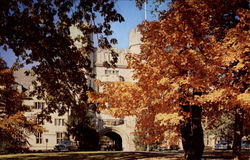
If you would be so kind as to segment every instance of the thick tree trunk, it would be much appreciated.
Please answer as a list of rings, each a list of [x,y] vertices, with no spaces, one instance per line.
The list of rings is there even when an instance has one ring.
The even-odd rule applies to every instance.
[[[241,153],[241,140],[243,136],[243,121],[244,117],[243,112],[240,108],[236,108],[235,111],[235,117],[234,132],[233,149],[233,156],[237,159],[241,160],[242,159],[241,156],[240,151]]]
[[[195,106],[185,106],[184,105],[183,110],[187,112],[191,112],[191,116],[188,120],[187,118],[186,122],[182,124],[181,130],[183,147],[185,154],[185,160],[201,160],[204,149],[203,128],[202,130],[201,119],[201,114],[202,110],[201,107]]]

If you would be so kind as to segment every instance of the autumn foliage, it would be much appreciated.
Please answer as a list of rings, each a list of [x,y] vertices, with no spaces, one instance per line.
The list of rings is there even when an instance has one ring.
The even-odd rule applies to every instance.
[[[137,125],[138,131],[147,136],[145,141],[150,142],[162,141],[164,139],[176,140],[180,135],[180,127],[183,122],[191,116],[189,112],[184,112],[181,106],[200,106],[207,116],[214,114],[220,116],[219,113],[234,109],[236,106],[242,109],[246,113],[250,111],[250,92],[249,88],[250,82],[250,33],[249,29],[250,25],[250,14],[248,1],[244,0],[176,0],[170,5],[170,9],[160,16],[159,20],[150,22],[145,21],[139,28],[143,36],[140,54],[131,54],[128,58],[129,65],[134,71],[134,79],[138,81],[134,83],[121,82],[113,83],[102,83],[104,90],[102,93],[89,93],[91,101],[96,102],[103,108],[108,108],[116,116],[136,115],[137,119]]]
[[[39,116],[44,117],[41,119],[51,120],[50,114],[56,112],[60,115],[66,114],[70,108],[71,112],[71,119],[68,130],[76,140],[80,142],[81,146],[87,147],[82,140],[83,126],[89,126],[87,114],[89,107],[87,100],[86,91],[90,89],[88,85],[88,78],[93,76],[92,71],[91,59],[89,55],[94,52],[95,48],[93,41],[93,36],[98,34],[97,46],[103,48],[111,48],[111,44],[117,44],[117,39],[108,37],[112,35],[111,22],[121,22],[125,19],[119,14],[115,8],[115,1],[111,0],[100,0],[96,1],[90,0],[36,0],[0,0],[0,47],[8,52],[13,52],[21,62],[28,65],[32,65],[32,73],[36,75],[36,80],[33,84],[34,88],[34,94],[30,96],[35,96],[39,99],[43,99],[48,107],[45,107]],[[117,60],[117,54],[112,51],[113,61],[106,65],[113,65]]]
[[[30,110],[30,107],[23,104],[23,101],[26,95],[22,92],[18,90],[17,85],[14,80],[13,72],[13,68],[8,68],[5,62],[0,58],[0,151],[3,149],[7,150],[8,147],[12,146],[16,146],[23,147],[27,145],[27,136],[32,133],[41,132],[45,130],[42,127],[38,125],[36,119],[31,119],[25,116],[25,112]]]

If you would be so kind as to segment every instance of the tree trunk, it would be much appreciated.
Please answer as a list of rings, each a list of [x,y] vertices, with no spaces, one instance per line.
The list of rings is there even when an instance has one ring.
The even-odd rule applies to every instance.
[[[201,160],[204,149],[203,128],[202,130],[201,119],[201,114],[202,110],[201,107],[195,106],[183,106],[183,110],[186,112],[190,112],[191,113],[191,117],[186,120],[182,125],[181,127],[181,131],[183,147],[185,154],[185,160]]]
[[[244,117],[242,109],[241,109],[237,107],[235,110],[235,117],[234,132],[233,149],[233,156],[237,159],[241,160],[242,159],[241,156],[241,140],[243,136],[243,121]]]

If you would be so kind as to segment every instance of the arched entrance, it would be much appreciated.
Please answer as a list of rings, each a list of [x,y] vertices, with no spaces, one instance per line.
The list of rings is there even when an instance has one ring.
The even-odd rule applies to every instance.
[[[112,131],[108,132],[106,132],[106,133],[100,136],[100,146],[101,150],[114,151],[122,151],[122,139],[120,135]]]

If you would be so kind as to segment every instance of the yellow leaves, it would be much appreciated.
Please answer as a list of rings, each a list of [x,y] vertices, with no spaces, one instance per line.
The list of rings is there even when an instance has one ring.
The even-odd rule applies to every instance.
[[[236,51],[232,52],[229,52],[221,56],[221,59],[224,64],[228,65],[231,63],[229,62],[233,62],[238,59],[239,59],[240,54]]]
[[[181,112],[180,105],[198,105],[202,107],[209,107],[210,113],[214,113],[214,110],[223,109],[229,109],[237,104],[249,106],[249,94],[241,94],[243,85],[241,80],[246,80],[249,72],[242,76],[238,76],[234,71],[238,73],[249,66],[249,54],[246,54],[250,49],[249,31],[245,31],[240,24],[227,30],[221,27],[223,23],[217,24],[219,19],[217,13],[226,12],[230,6],[213,8],[215,3],[204,1],[193,0],[187,2],[190,6],[183,5],[181,0],[174,2],[173,7],[169,12],[162,16],[159,22],[145,22],[141,28],[143,36],[140,54],[128,56],[129,65],[134,71],[134,77],[137,81],[133,84],[120,83],[104,84],[104,92],[89,97],[93,102],[97,102],[105,108],[109,109],[113,114],[124,115],[134,114],[140,119],[147,118],[140,124],[139,128],[146,128],[153,125],[154,129],[166,137],[177,137],[178,126],[183,119],[190,115]],[[246,16],[240,19],[246,20]],[[238,63],[232,65],[233,61]],[[224,34],[220,34],[223,30]]]
[[[43,127],[39,126],[35,121],[28,120],[27,117],[25,117],[23,112],[17,112],[17,113],[8,117],[6,117],[0,120],[0,129],[5,132],[14,137],[20,137],[25,136],[25,133],[38,132],[36,131],[41,132],[45,131]]]
[[[157,81],[157,84],[161,85],[165,85],[169,83],[170,79],[165,77],[163,77],[163,78]]]
[[[167,139],[168,140],[166,144],[165,145],[169,146],[173,143],[178,141],[175,139],[179,138],[179,136],[178,132],[174,131],[173,132],[165,131],[164,134],[165,139]]]
[[[250,105],[250,93],[241,93],[243,94],[239,94],[237,97],[237,100],[248,102]]]
[[[234,71],[238,71],[244,68],[246,65],[244,64],[242,59],[239,59],[239,63],[235,66],[233,68]]]
[[[224,109],[226,110],[236,106],[239,106],[244,109],[249,109],[250,107],[250,93],[247,92],[247,89],[245,93],[240,93],[239,89],[236,89],[230,86],[227,87],[215,90],[205,95],[199,96],[196,97],[196,99],[204,108],[207,104],[209,107],[209,111],[213,111],[214,108],[210,105],[208,104],[217,104],[217,109],[221,110]]]
[[[183,116],[181,116],[177,113],[176,112],[174,113],[160,113],[155,116],[155,120],[156,122],[159,121],[161,126],[173,125],[180,124],[181,120],[183,120]]]
[[[215,91],[208,93],[210,94],[202,95],[201,97],[197,97],[197,100],[202,103],[213,102],[220,101],[224,93],[225,91],[226,93],[226,89],[221,89],[217,90],[213,90]]]
[[[229,30],[228,31],[223,41],[217,44],[217,51],[221,57],[221,62],[228,66],[233,62],[238,61],[240,62],[237,66],[232,69],[236,71],[237,71],[243,68],[245,64],[246,66],[247,64],[247,58],[249,64],[249,60],[246,53],[250,52],[250,36],[249,38],[250,31],[247,31],[243,29],[245,25],[246,24],[239,23],[236,27]]]
[[[243,94],[239,94],[237,97],[237,99],[241,105],[242,106],[247,109],[248,108],[250,108],[250,93],[241,93]]]
[[[98,104],[99,109],[109,109],[112,115],[120,116],[120,117],[129,115],[130,114],[132,115],[137,113],[140,108],[136,106],[140,106],[139,104],[140,100],[136,99],[139,95],[140,88],[134,83],[130,82],[108,82],[106,83],[101,83],[102,88],[103,86],[103,92],[100,93],[90,92],[87,93],[89,97],[89,102],[95,103],[99,103]]]
[[[183,76],[177,79],[178,83],[178,84],[182,85],[180,84],[188,84],[190,81],[190,77],[187,77]]]
[[[164,77],[157,81],[157,84],[160,85],[167,86],[171,88],[171,90],[175,90],[181,86],[181,85],[185,84],[189,84],[190,83],[190,79],[189,77],[181,76],[183,77],[179,77],[175,79],[174,80],[167,77]]]
[[[194,55],[197,54],[197,51],[193,49],[190,49],[188,50],[189,52],[190,53]]]

